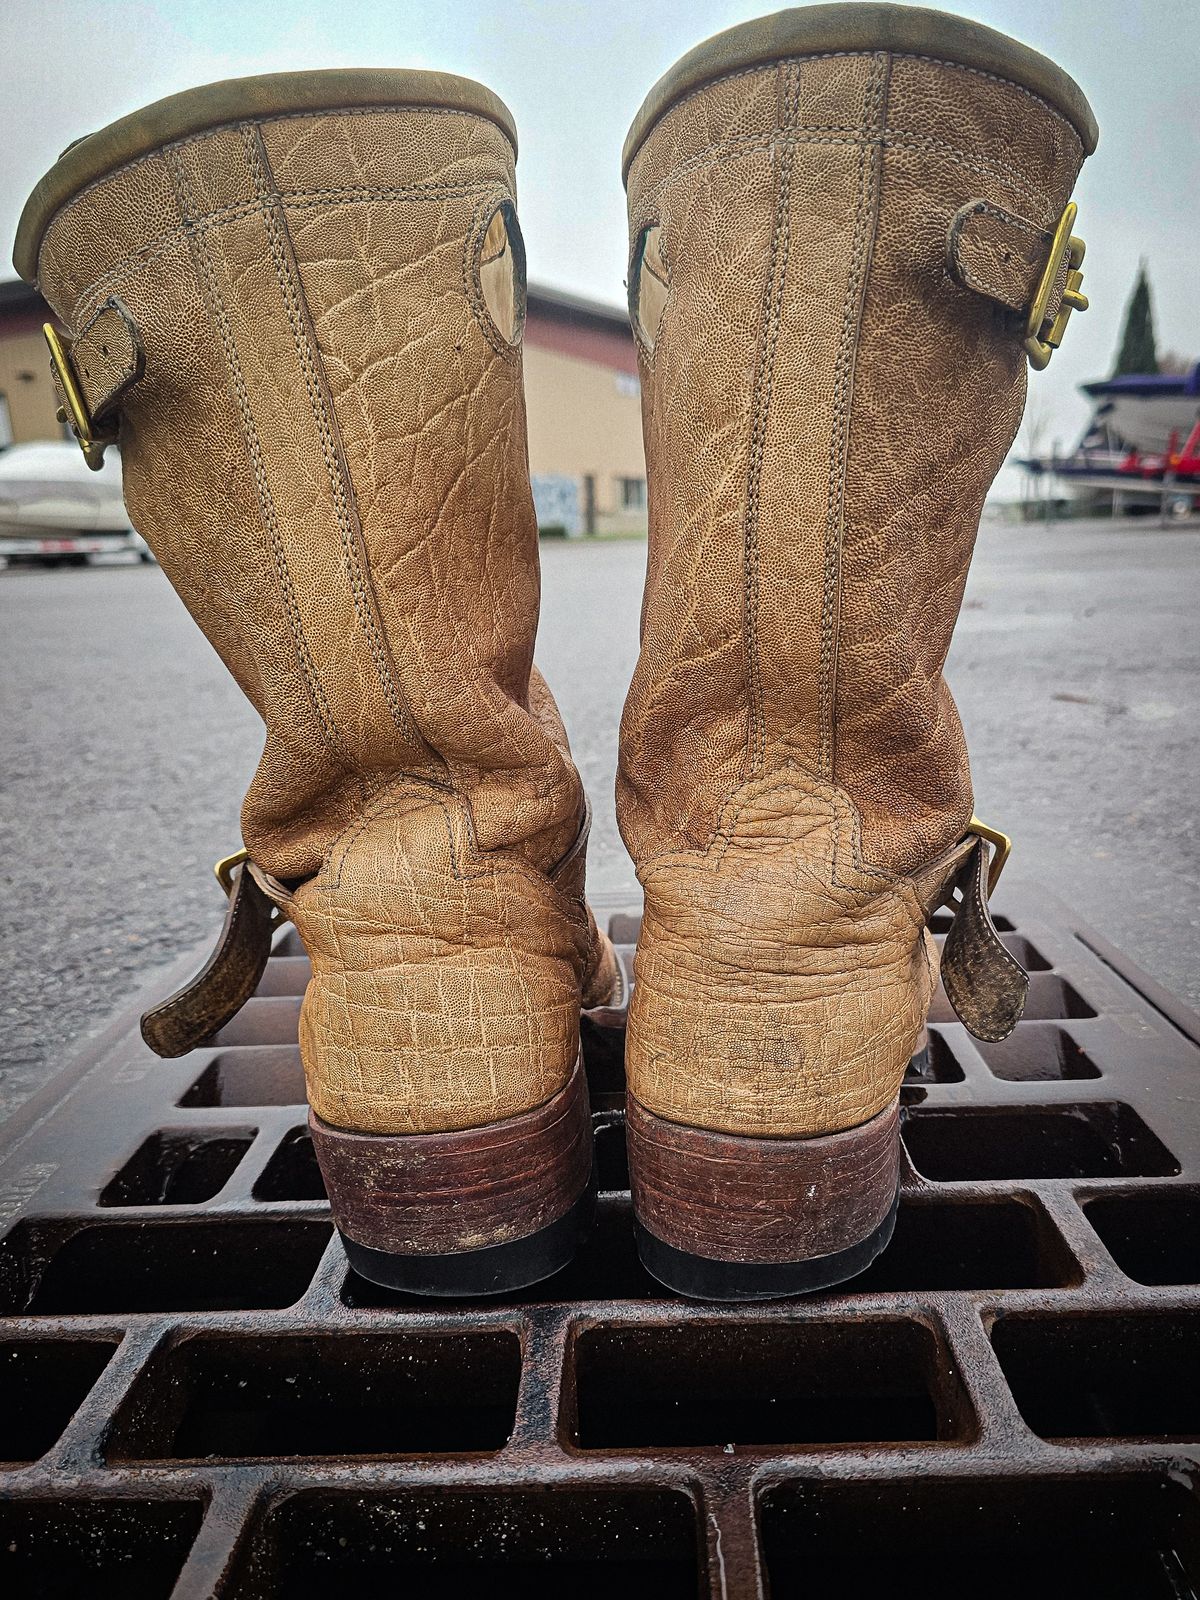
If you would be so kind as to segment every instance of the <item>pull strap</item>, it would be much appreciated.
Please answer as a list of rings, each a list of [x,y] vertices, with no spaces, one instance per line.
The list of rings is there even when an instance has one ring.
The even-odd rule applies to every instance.
[[[141,1034],[147,1045],[160,1057],[173,1058],[186,1054],[206,1041],[237,1013],[258,987],[269,957],[276,909],[254,878],[247,862],[238,862],[229,875],[229,905],[216,948],[201,970],[184,986],[141,1017]]]

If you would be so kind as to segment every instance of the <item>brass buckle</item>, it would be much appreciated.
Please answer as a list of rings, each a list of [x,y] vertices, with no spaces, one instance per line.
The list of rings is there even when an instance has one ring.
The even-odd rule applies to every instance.
[[[114,436],[101,434],[96,428],[70,363],[68,346],[51,323],[45,323],[42,330],[50,353],[51,366],[65,400],[65,405],[58,408],[57,417],[60,422],[67,423],[79,444],[88,467],[95,472],[100,470],[107,445],[114,442]]]
[[[973,815],[968,826],[967,833],[976,835],[993,847],[989,863],[988,882],[988,892],[989,900],[995,890],[1012,849],[1012,840],[1010,836],[983,823]]]
[[[243,866],[250,860],[248,851],[243,847],[232,854],[217,861],[213,869],[217,880],[226,896],[230,897],[233,892],[233,872],[239,866]]]
[[[1079,209],[1074,201],[1067,204],[1055,230],[1048,258],[1031,305],[1025,329],[1024,347],[1031,366],[1040,371],[1047,366],[1053,353],[1060,345],[1072,310],[1088,310],[1090,300],[1081,292],[1082,274],[1081,269],[1086,247],[1083,239],[1071,233]],[[1068,268],[1066,283],[1058,310],[1052,322],[1046,327],[1046,316],[1057,272],[1065,256]]]

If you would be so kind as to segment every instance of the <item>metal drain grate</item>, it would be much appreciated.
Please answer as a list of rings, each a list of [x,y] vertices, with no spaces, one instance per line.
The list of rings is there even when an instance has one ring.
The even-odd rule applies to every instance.
[[[1003,1045],[978,1045],[938,1006],[928,1056],[904,1087],[906,1164],[898,1226],[890,1251],[843,1292],[776,1306],[716,1309],[670,1300],[640,1268],[630,1232],[619,1039],[585,1027],[601,1186],[598,1226],[573,1265],[545,1286],[499,1303],[430,1304],[380,1290],[351,1274],[332,1230],[305,1124],[295,1022],[308,966],[291,933],[280,939],[258,996],[208,1049],[171,1064],[150,1057],[131,1022],[5,1128],[0,1174],[0,1588],[6,1596],[221,1597],[230,1600],[326,1595],[339,1580],[366,1594],[672,1597],[857,1594],[1195,1600],[1200,1580],[1200,1023],[1052,902],[1018,886],[1002,900],[1007,941],[1034,974],[1029,1017]],[[638,917],[622,909],[610,923],[629,956]]]

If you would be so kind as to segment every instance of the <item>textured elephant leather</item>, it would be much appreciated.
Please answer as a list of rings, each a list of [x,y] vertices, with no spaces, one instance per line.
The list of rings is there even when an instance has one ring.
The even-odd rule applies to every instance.
[[[439,75],[339,72],[221,85],[170,101],[172,128],[200,128],[162,143],[158,115],[133,120],[112,143],[129,157],[58,206],[24,252],[36,251],[39,286],[82,354],[106,307],[123,306],[139,332],[145,366],[118,399],[124,487],[132,521],[266,723],[265,750],[243,806],[244,844],[314,958],[300,1029],[311,1101],[322,1117],[348,1130],[401,1133],[466,1128],[531,1109],[562,1088],[576,1060],[579,1005],[616,980],[614,956],[583,903],[583,791],[553,699],[532,663],[539,595],[537,529],[528,475],[521,355],[489,315],[479,273],[484,235],[501,206],[515,204],[514,145],[494,95]],[[47,179],[38,197],[70,188]]]
[[[981,200],[1051,236],[1085,154],[1077,128],[1029,84],[1066,78],[1054,67],[1017,82],[1010,50],[983,66],[995,35],[959,21],[946,37],[969,42],[968,62],[880,46],[763,56],[762,41],[803,34],[803,10],[722,35],[719,73],[675,94],[669,73],[651,97],[666,109],[636,123],[627,180],[632,246],[650,229],[670,283],[652,344],[639,340],[649,487],[650,540],[640,654],[622,720],[617,815],[647,896],[628,1031],[629,1089],[648,1110],[668,1120],[734,1134],[811,1137],[862,1123],[892,1101],[923,1025],[937,975],[926,923],[940,864],[967,832],[973,796],[962,729],[942,674],[986,494],[1020,424],[1027,380],[1021,321],[947,271],[947,237],[962,209]],[[988,942],[960,935],[948,960],[969,1022],[998,1028],[1015,1001],[973,1004],[965,995]]]

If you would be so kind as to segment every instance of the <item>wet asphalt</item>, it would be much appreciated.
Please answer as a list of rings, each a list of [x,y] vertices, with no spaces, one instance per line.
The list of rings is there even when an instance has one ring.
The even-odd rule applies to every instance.
[[[223,908],[210,863],[238,845],[238,810],[262,743],[257,719],[156,568],[106,565],[85,570],[0,571],[0,873],[6,913],[0,935],[0,1117],[36,1090],[162,970],[214,931]],[[978,813],[1017,836],[1011,875],[1042,883],[1173,992],[1200,1006],[1200,848],[1194,797],[1200,765],[1200,528],[1134,524],[985,525],[948,669],[971,747]],[[596,813],[588,869],[593,896],[609,907],[636,898],[636,881],[616,830],[612,798],[619,710],[635,657],[645,545],[635,541],[543,545],[544,601],[537,656],[562,708]]]

